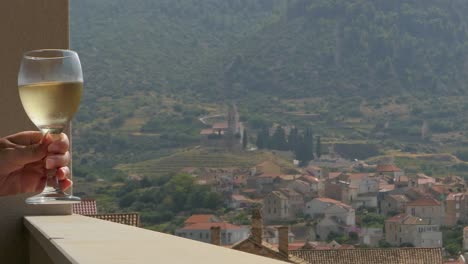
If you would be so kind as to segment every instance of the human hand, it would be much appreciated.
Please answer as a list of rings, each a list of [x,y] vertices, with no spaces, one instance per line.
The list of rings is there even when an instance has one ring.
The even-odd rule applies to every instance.
[[[57,177],[60,188],[64,190],[70,187],[73,183],[68,178],[70,174],[70,170],[67,166],[70,161],[69,144],[68,137],[64,134],[57,135],[57,139],[52,139],[52,135],[48,134],[44,137],[41,132],[33,131],[27,131],[11,135],[4,138],[0,138],[0,196],[12,195],[31,192],[39,192],[43,190],[47,179],[47,169],[56,169],[55,177]],[[55,182],[55,179],[49,179],[49,182]]]

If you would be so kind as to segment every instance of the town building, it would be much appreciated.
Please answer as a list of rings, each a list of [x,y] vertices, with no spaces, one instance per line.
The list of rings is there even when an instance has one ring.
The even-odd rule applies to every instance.
[[[236,209],[241,208],[248,208],[254,206],[256,203],[252,199],[248,198],[243,195],[239,194],[232,194],[231,197],[231,199],[229,203],[229,207],[232,208]]]
[[[440,232],[438,224],[433,224],[428,220],[406,214],[401,214],[390,218],[385,221],[385,240],[389,243],[395,246],[400,246],[429,247],[442,247],[442,232]]]
[[[454,226],[460,221],[465,222],[467,217],[468,211],[466,206],[468,198],[468,194],[464,193],[451,193],[446,197],[445,204],[445,225],[450,226]]]
[[[295,219],[297,214],[303,210],[304,204],[303,196],[293,190],[287,189],[279,189],[268,194],[263,200],[263,213],[267,222],[284,221]]]
[[[261,210],[254,210],[252,218],[252,226],[250,236],[246,239],[237,243],[230,248],[242,251],[287,262],[291,263],[312,264],[318,263],[357,264],[443,264],[442,252],[442,248],[355,248],[352,246],[339,244],[334,241],[328,243],[315,241],[307,241],[304,243],[294,243],[294,246],[289,243],[288,232],[288,227],[283,226],[278,228],[279,239],[277,247],[263,240],[263,226]]]
[[[285,226],[278,227],[278,247],[275,247],[271,244],[267,242],[263,239],[264,230],[262,214],[260,209],[254,209],[252,216],[252,223],[250,235],[249,237],[237,243],[230,248],[245,252],[275,259],[291,263],[304,264],[309,263],[302,259],[289,254],[289,228]]]
[[[378,204],[377,195],[379,191],[380,179],[375,174],[367,173],[343,173],[332,179],[327,179],[325,186],[325,196],[349,204],[354,208],[364,207],[371,208],[377,208]]]
[[[359,236],[359,244],[366,245],[373,247],[377,247],[379,246],[379,242],[384,238],[384,235],[383,228],[377,227],[363,227],[360,229]]]
[[[326,240],[330,233],[344,234],[349,228],[355,226],[355,211],[352,207],[334,199],[326,198],[316,198],[306,203],[304,210],[304,214],[309,216],[317,222],[315,232],[318,239],[322,240]]]
[[[248,228],[239,226],[224,222],[208,222],[206,223],[198,223],[187,225],[182,228],[176,230],[175,235],[182,237],[191,239],[203,242],[210,243],[211,241],[211,227],[219,227],[221,232],[221,245],[231,245],[236,243],[248,237],[249,232]]]
[[[423,173],[419,173],[415,175],[417,176],[411,177],[409,179],[409,187],[415,187],[419,188],[423,190],[427,190],[430,186],[431,187],[436,184],[436,179],[427,175],[426,175]]]
[[[406,214],[418,217],[428,221],[429,224],[434,224],[439,225],[444,224],[444,215],[443,204],[433,198],[429,197],[425,197],[408,202],[406,206]]]
[[[402,194],[388,194],[390,195],[385,195],[383,199],[380,203],[380,213],[383,215],[391,215],[400,214],[406,212],[406,206],[409,201],[410,201],[406,195]]]
[[[200,136],[201,144],[205,146],[223,148],[231,150],[241,150],[242,148],[243,126],[241,122],[239,122],[239,116],[236,104],[230,104],[227,115],[225,121],[221,122],[216,122],[212,124],[210,128],[205,128],[200,131]]]

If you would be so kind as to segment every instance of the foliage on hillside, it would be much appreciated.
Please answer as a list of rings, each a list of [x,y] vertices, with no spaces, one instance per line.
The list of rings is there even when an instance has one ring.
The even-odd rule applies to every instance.
[[[379,97],[404,93],[422,94],[430,92],[443,95],[460,93],[468,90],[465,71],[468,58],[468,21],[464,15],[468,10],[468,2],[459,0],[447,2],[438,0],[418,1],[397,1],[341,0],[331,1],[325,0],[313,1],[301,0],[289,5],[287,13],[276,22],[271,24],[237,44],[231,57],[227,59],[224,67],[220,67],[217,76],[222,78],[225,95],[230,96],[241,96],[254,91],[292,98],[297,98],[302,96],[325,95]]]
[[[249,168],[261,161],[264,156],[262,154],[248,153],[240,155],[212,149],[191,149],[193,150],[181,151],[170,156],[154,160],[149,160],[141,162],[129,164],[120,164],[117,168],[131,175],[135,175],[147,177],[156,177],[166,175],[170,173],[178,172],[185,167],[192,167],[199,168],[203,167],[208,168],[219,168],[232,167]]]
[[[163,177],[152,180],[145,178],[140,181],[129,181],[117,191],[116,195],[119,197],[118,202],[121,211],[136,211],[140,212],[143,225],[154,225],[174,221],[177,215],[181,213],[187,216],[197,212],[212,213],[223,206],[223,200],[220,194],[211,191],[209,186],[196,185],[193,177],[187,174],[177,174],[170,177]]]

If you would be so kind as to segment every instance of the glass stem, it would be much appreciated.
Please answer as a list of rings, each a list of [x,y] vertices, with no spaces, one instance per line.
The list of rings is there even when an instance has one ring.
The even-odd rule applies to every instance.
[[[50,189],[47,191],[52,191],[58,193],[62,193],[61,189],[59,184],[58,177],[56,177],[57,169],[53,168],[54,169],[47,169],[46,174],[46,179],[45,190]],[[44,134],[44,138],[46,138],[49,134],[53,141],[59,140],[60,138],[60,134],[58,133],[52,133],[49,131]]]

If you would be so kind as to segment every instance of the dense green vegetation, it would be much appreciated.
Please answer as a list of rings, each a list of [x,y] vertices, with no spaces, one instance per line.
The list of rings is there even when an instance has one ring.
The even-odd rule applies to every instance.
[[[186,174],[177,174],[171,177],[162,177],[155,180],[151,180],[146,178],[140,181],[130,181],[116,192],[119,198],[118,203],[121,210],[126,211],[135,211],[140,212],[143,224],[147,226],[152,226],[173,221],[178,213],[182,213],[186,215],[203,212],[206,213],[212,213],[223,206],[223,200],[220,194],[211,191],[209,186],[198,185],[194,183],[194,178]]]
[[[458,226],[452,227],[443,227],[441,231],[442,231],[443,237],[443,245],[447,252],[452,256],[457,256],[462,252],[463,236],[463,226],[459,225]]]
[[[467,55],[468,28],[465,13],[468,9],[468,4],[464,1],[396,1],[342,0],[330,1],[326,0],[314,1],[299,0],[290,4],[285,15],[278,20],[240,42],[231,59],[227,61],[222,73],[217,75],[224,79],[226,95],[241,96],[246,90],[250,93],[257,91],[279,96],[293,98],[322,95],[352,96],[356,95],[371,98],[407,93],[415,94],[434,93],[442,95],[465,93],[468,88],[464,71]]]

